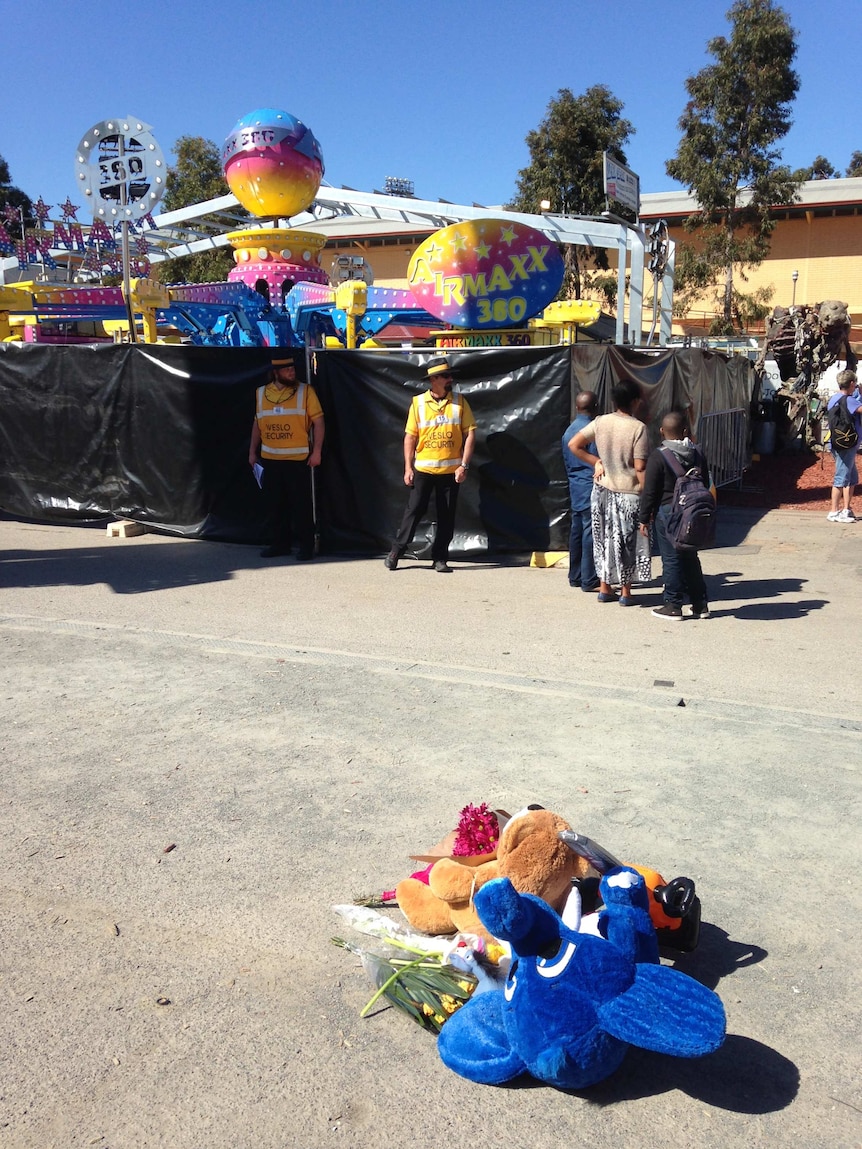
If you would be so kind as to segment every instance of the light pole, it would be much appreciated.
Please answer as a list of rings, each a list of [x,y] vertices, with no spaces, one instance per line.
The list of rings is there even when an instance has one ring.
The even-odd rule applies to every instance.
[[[792,308],[795,308],[795,299],[797,283],[799,275],[798,270],[794,270],[792,273],[793,288],[792,297]]]

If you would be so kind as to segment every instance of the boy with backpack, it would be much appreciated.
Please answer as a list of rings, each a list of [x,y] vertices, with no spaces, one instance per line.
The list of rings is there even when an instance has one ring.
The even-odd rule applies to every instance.
[[[698,553],[700,547],[711,545],[715,529],[715,500],[710,492],[707,462],[701,449],[689,439],[686,416],[681,410],[667,412],[661,423],[662,444],[650,454],[647,462],[644,483],[639,503],[639,531],[648,536],[650,524],[654,522],[663,571],[664,587],[662,606],[652,609],[652,616],[671,621],[683,621],[683,602],[687,596],[691,603],[691,619],[707,619],[709,615],[706,586]]]
[[[827,516],[829,522],[852,523],[857,520],[850,506],[851,498],[858,480],[858,474],[856,457],[862,435],[862,426],[860,422],[860,410],[862,404],[856,392],[857,379],[854,370],[846,369],[838,373],[837,380],[839,391],[832,395],[827,405],[827,421],[830,432],[830,448],[835,464],[835,473],[831,494],[831,509]],[[843,500],[843,507],[839,509],[839,503]]]

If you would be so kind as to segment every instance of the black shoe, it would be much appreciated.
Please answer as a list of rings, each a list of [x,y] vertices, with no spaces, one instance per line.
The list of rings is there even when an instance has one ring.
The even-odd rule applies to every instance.
[[[314,553],[310,550],[300,550],[297,554],[297,562],[306,562],[314,560]]]
[[[707,603],[701,604],[692,604],[690,616],[693,619],[708,619],[710,616],[709,608]]]
[[[433,562],[433,570],[438,573],[452,573],[452,569],[444,560],[438,560]]]
[[[262,549],[260,552],[260,557],[265,558],[273,558],[288,555],[291,553],[289,548],[286,548],[272,545]]]
[[[391,551],[384,560],[384,565],[388,570],[393,571],[397,569],[399,558],[399,554],[395,551]]]
[[[672,621],[683,621],[682,607],[669,603],[663,605],[652,609],[651,614],[656,617]]]

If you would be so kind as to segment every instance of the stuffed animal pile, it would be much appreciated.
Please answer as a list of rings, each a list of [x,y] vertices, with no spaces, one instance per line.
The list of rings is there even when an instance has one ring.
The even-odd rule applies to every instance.
[[[525,1072],[559,1088],[582,1088],[602,1080],[618,1067],[629,1045],[683,1057],[697,1057],[719,1048],[724,1038],[725,1014],[718,996],[686,975],[659,964],[659,943],[688,951],[697,944],[701,908],[690,879],[678,878],[667,884],[655,870],[623,864],[592,840],[576,833],[560,815],[532,805],[513,817],[497,812],[500,829],[497,844],[483,837],[482,854],[450,853],[433,862],[428,871],[399,882],[394,894],[411,927],[432,934],[466,933],[509,943],[513,955],[504,990],[473,995],[445,1024],[438,1039],[441,1058],[455,1072],[479,1083],[499,1084]],[[442,845],[452,847],[452,835]]]

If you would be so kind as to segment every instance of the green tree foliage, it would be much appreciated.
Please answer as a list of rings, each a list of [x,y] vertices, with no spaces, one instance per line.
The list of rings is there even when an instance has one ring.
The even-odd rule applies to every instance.
[[[818,155],[809,167],[801,170],[805,173],[802,178],[808,180],[822,180],[836,178],[839,174],[838,170],[834,167],[828,159],[820,155]]]
[[[37,222],[33,214],[31,199],[19,188],[12,184],[9,166],[4,157],[0,154],[0,214],[7,205],[21,210],[23,214],[23,223],[25,228],[33,228]],[[21,237],[14,224],[9,224],[3,219],[5,226],[14,240]]]
[[[845,173],[847,178],[862,177],[862,151],[857,151],[853,152],[848,166]]]
[[[686,227],[697,234],[695,245],[684,247],[677,265],[678,281],[684,293],[690,289],[715,287],[719,315],[712,328],[714,334],[732,334],[739,322],[744,296],[735,285],[735,276],[745,283],[745,270],[759,265],[767,257],[775,221],[770,216],[770,205],[794,202],[801,180],[780,162],[777,145],[791,127],[790,107],[800,84],[792,65],[796,52],[795,34],[784,11],[771,0],[737,0],[726,14],[732,26],[731,38],[715,37],[706,46],[714,61],[685,82],[690,99],[678,124],[683,134],[676,155],[665,165],[669,176],[688,187],[700,209],[686,220]]]
[[[229,194],[229,189],[223,175],[220,151],[214,142],[198,136],[182,136],[176,142],[173,149],[177,162],[168,168],[165,193],[162,203],[163,211],[171,211]],[[220,247],[173,259],[156,265],[156,271],[162,282],[183,283],[224,282],[233,265],[232,248]]]
[[[602,154],[606,150],[623,165],[627,162],[623,148],[634,129],[630,122],[622,117],[623,105],[605,85],[595,85],[576,98],[569,88],[560,89],[548,106],[544,119],[526,138],[530,154],[530,165],[519,172],[515,199],[510,210],[539,213],[543,201],[548,201],[552,212],[564,214],[596,215],[605,209]],[[564,252],[567,273],[562,295],[569,298],[581,296],[587,260],[578,256],[578,249],[568,245]],[[599,269],[606,270],[608,265],[604,249],[587,249],[587,256]]]

